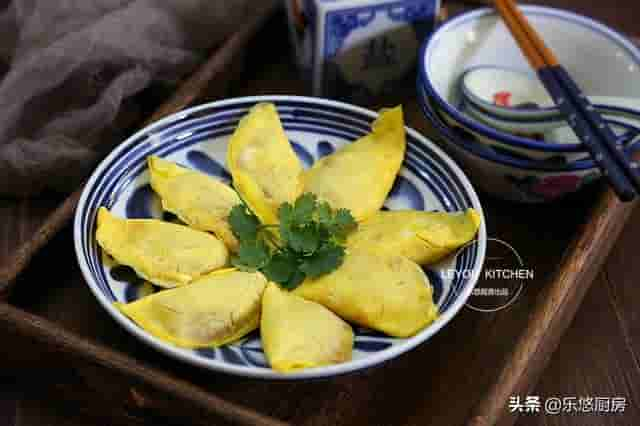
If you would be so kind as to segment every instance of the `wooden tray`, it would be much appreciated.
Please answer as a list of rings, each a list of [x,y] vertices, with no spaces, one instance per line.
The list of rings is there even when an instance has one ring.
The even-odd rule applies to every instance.
[[[512,425],[516,418],[508,413],[507,403],[509,396],[526,394],[535,384],[634,206],[619,204],[611,192],[595,185],[561,202],[550,205],[524,206],[480,195],[485,208],[489,235],[512,243],[535,274],[535,281],[527,286],[516,304],[493,315],[465,309],[442,331],[424,345],[380,367],[330,380],[299,383],[279,383],[240,379],[208,372],[174,361],[148,348],[115,324],[94,299],[83,280],[75,259],[71,229],[64,229],[34,260],[18,278],[8,303],[0,304],[0,337],[12,347],[5,352],[7,366],[21,372],[21,383],[55,394],[71,408],[113,423],[162,424],[183,424],[187,421],[197,424],[387,425],[406,424],[435,425]],[[285,45],[286,33],[281,22],[270,26],[267,34],[254,40],[241,82],[231,89],[233,96],[263,94],[305,94],[304,85],[298,80],[287,51],[268,47],[279,36]],[[420,112],[410,89],[395,98],[404,104],[408,125],[436,139]],[[188,96],[207,97],[208,92],[199,86]]]

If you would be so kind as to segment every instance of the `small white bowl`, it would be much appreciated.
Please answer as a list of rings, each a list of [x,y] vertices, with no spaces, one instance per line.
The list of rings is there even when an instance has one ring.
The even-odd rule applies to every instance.
[[[571,161],[571,154],[587,152],[581,144],[553,144],[499,131],[462,113],[459,109],[461,99],[460,88],[460,79],[464,72],[472,68],[490,65],[513,69],[527,70],[529,66],[502,20],[493,9],[485,8],[458,16],[440,27],[424,44],[419,59],[419,74],[424,83],[428,98],[432,98],[438,111],[448,123],[481,135],[495,144],[501,144],[508,148],[519,148],[523,154],[531,158],[543,158],[560,155],[570,155],[566,160]],[[521,9],[572,76],[588,96],[602,96],[640,98],[640,51],[626,38],[602,24],[583,16],[557,9],[535,6],[525,6]]]
[[[538,120],[557,116],[561,112],[555,108],[553,100],[548,93],[533,71],[528,72],[492,65],[485,65],[471,68],[465,71],[460,80],[461,95],[465,100],[481,109],[506,120],[510,118],[522,120]]]
[[[462,75],[460,83],[461,105],[459,109],[474,118],[498,130],[520,135],[543,134],[567,126],[563,113],[555,105],[544,87],[535,74],[493,66],[480,66],[468,70]],[[619,116],[626,119],[631,126],[640,125],[640,98],[589,96],[589,100],[601,115],[612,117]],[[575,138],[553,139],[544,138],[551,143],[578,143]]]
[[[563,114],[555,104],[544,86],[533,72],[525,72],[518,70],[493,66],[479,66],[466,71],[461,78],[460,84],[461,96],[464,102],[499,120],[515,124],[520,123],[520,130],[529,123],[559,127],[566,125]],[[620,97],[588,96],[590,102],[598,109],[601,114],[624,115],[636,120],[640,120],[640,98]]]

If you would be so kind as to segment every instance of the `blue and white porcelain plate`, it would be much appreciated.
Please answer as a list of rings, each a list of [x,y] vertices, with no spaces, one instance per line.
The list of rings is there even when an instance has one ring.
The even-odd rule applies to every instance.
[[[486,233],[483,219],[476,241],[449,258],[427,270],[441,314],[437,320],[414,337],[405,339],[393,338],[368,330],[356,328],[353,359],[345,363],[284,374],[271,370],[264,359],[258,330],[240,342],[221,348],[192,350],[175,347],[148,334],[114,307],[113,301],[130,302],[142,296],[140,282],[130,274],[123,274],[122,268],[106,263],[94,236],[98,207],[105,206],[118,216],[130,218],[163,218],[159,200],[151,189],[145,159],[150,155],[157,155],[212,175],[228,182],[231,178],[225,167],[227,141],[241,118],[257,102],[275,103],[289,139],[305,167],[324,156],[368,133],[376,114],[368,110],[342,103],[315,98],[287,96],[262,96],[231,99],[198,106],[170,116],[138,132],[116,148],[95,170],[83,192],[76,213],[74,225],[75,248],[82,272],[91,290],[102,305],[116,321],[135,336],[158,350],[183,361],[215,371],[249,377],[271,379],[301,379],[327,377],[355,371],[387,361],[423,343],[452,319],[465,303],[478,279],[485,255]],[[482,216],[482,209],[476,194],[465,175],[446,154],[414,130],[407,129],[407,151],[403,167],[385,204],[388,209],[410,208],[431,211],[460,211],[472,207]]]

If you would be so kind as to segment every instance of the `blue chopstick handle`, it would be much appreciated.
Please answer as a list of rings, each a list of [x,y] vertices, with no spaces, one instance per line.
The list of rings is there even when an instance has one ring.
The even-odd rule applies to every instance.
[[[588,121],[584,119],[578,106],[574,104],[574,97],[565,94],[565,90],[556,76],[555,67],[545,67],[538,70],[539,77],[558,107],[567,118],[568,123],[582,142],[590,152],[592,157],[607,178],[620,199],[623,201],[630,201],[635,197],[636,192],[630,181],[624,173],[608,149],[602,144],[598,142],[599,136],[592,128]]]
[[[638,163],[631,160],[626,156],[622,146],[615,143],[616,139],[616,135],[601,116],[562,66],[558,66],[552,67],[559,80],[568,90],[574,94],[576,104],[582,112],[593,124],[595,128],[595,132],[599,134],[608,145],[607,147],[616,161],[622,166],[624,171],[636,189],[640,188],[640,173],[638,169]]]

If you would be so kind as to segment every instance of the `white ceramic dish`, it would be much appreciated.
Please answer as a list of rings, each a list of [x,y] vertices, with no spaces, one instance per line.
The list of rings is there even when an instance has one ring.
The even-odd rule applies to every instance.
[[[95,222],[98,208],[103,205],[120,217],[163,217],[158,200],[149,185],[146,157],[152,153],[228,180],[230,176],[224,167],[227,141],[242,116],[257,102],[273,102],[277,108],[286,131],[296,152],[307,168],[317,159],[369,132],[369,126],[376,116],[373,112],[347,104],[314,98],[286,96],[265,96],[232,99],[192,108],[168,117],[140,131],[117,147],[97,168],[83,191],[75,216],[74,233],[76,253],[83,275],[96,298],[117,323],[143,342],[170,356],[207,369],[247,377],[282,380],[329,377],[367,368],[388,361],[426,341],[448,323],[464,305],[478,279],[484,259],[486,240],[484,218],[475,242],[442,262],[425,270],[435,290],[434,298],[442,313],[436,321],[411,338],[397,339],[357,327],[353,360],[345,363],[284,374],[273,371],[267,364],[262,351],[259,333],[254,333],[243,341],[220,348],[189,350],[170,345],[148,334],[113,306],[113,301],[128,302],[139,297],[137,286],[114,273],[114,268],[102,262],[101,252],[95,240]],[[428,210],[455,211],[473,207],[482,215],[482,207],[468,179],[453,161],[439,148],[413,130],[407,129],[407,151],[403,167],[385,204],[388,209],[409,208]]]

